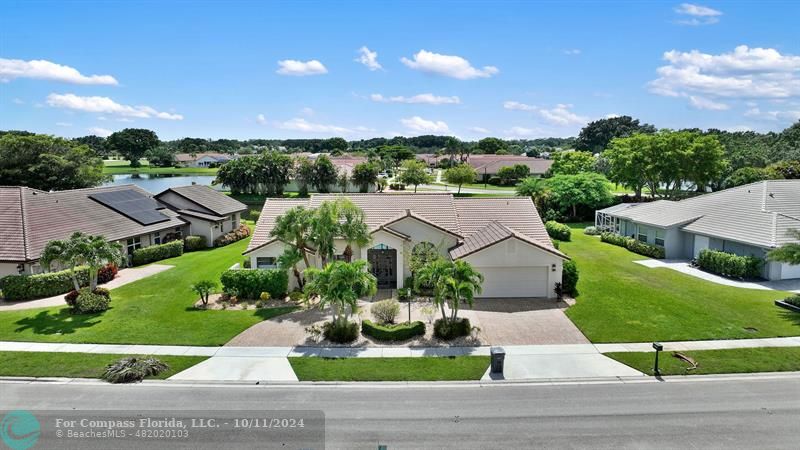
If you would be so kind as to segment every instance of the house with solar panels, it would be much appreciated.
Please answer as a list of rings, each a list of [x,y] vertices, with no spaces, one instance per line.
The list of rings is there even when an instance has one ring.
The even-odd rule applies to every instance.
[[[123,185],[53,192],[48,192],[26,187],[0,187],[0,277],[15,274],[33,274],[43,272],[38,260],[48,241],[65,239],[77,231],[92,235],[103,235],[107,240],[121,243],[125,255],[131,255],[137,249],[178,239],[189,234],[213,236],[239,223],[240,213],[246,209],[245,205],[209,188],[200,186],[184,191],[184,196],[192,198],[187,204],[168,203],[172,196],[164,195],[164,202],[135,185]]]

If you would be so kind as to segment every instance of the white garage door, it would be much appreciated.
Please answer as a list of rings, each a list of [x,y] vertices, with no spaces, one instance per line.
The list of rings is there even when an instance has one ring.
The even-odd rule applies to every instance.
[[[507,267],[503,268],[493,267],[478,267],[477,270],[484,276],[484,280],[480,297],[488,298],[493,297],[548,297],[548,286],[547,279],[549,267]]]
[[[800,265],[791,265],[784,263],[781,269],[781,279],[791,279],[800,278]]]

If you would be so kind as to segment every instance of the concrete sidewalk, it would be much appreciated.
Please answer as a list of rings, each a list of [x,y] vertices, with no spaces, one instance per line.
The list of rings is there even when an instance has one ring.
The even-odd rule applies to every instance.
[[[722,285],[747,289],[788,291],[800,293],[800,279],[792,279],[776,281],[741,281],[728,278],[713,274],[692,266],[688,260],[664,260],[647,259],[634,261],[634,263],[650,268],[668,268],[691,276]]]
[[[151,264],[147,266],[136,268],[128,268],[120,270],[115,278],[111,281],[99,286],[110,290],[142,279],[175,267],[170,265]],[[11,302],[0,300],[0,311],[21,310],[57,306],[65,306],[64,294],[56,296],[34,300]]]

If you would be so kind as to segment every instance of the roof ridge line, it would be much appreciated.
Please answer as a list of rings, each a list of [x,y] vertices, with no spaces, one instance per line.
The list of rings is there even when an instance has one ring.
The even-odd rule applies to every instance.
[[[27,228],[27,224],[25,206],[25,196],[23,192],[24,187],[19,187],[18,192],[20,197],[21,219],[22,223],[23,243],[23,251],[25,260],[30,260],[29,255],[29,248]]]
[[[771,242],[773,246],[777,246],[777,219],[778,213],[776,212],[772,212],[772,217],[771,238]]]

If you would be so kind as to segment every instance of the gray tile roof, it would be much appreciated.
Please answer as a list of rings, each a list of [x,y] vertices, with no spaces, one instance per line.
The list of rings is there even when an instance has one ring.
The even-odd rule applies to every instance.
[[[165,208],[160,210],[169,220],[145,226],[88,197],[95,193],[128,190],[133,190],[150,197],[148,192],[134,185],[104,187],[53,192],[45,192],[23,187],[0,188],[0,210],[12,213],[17,220],[8,220],[5,213],[0,221],[0,236],[3,236],[0,247],[0,259],[16,261],[33,261],[38,259],[47,242],[58,239],[64,239],[77,230],[87,234],[104,236],[109,240],[117,240],[186,225],[184,221],[179,218],[177,213]],[[15,196],[20,198],[18,202],[14,200]]]
[[[521,240],[549,252],[561,257],[568,258],[564,254],[557,250],[551,245],[547,246],[532,238],[507,227],[497,221],[492,221],[483,228],[467,237],[462,244],[451,249],[449,253],[453,259],[461,258],[489,247],[497,243],[513,237]]]
[[[449,193],[376,193],[370,194],[350,194],[344,195],[364,211],[366,224],[371,232],[384,227],[391,230],[391,223],[409,216],[416,218],[463,238],[464,243],[474,247],[486,242],[485,233],[495,236],[509,232],[563,257],[554,247],[530,198],[515,197],[503,198],[455,198]],[[325,200],[334,200],[343,194],[316,194],[307,199],[267,199],[246,253],[273,241],[269,235],[277,217],[294,206],[318,207]]]
[[[685,231],[768,248],[779,246],[792,240],[788,233],[789,229],[800,229],[800,180],[770,180],[741,186],[680,201],[659,201],[643,204],[610,214],[639,223],[663,227],[679,225]]]
[[[226,219],[226,216],[216,216],[218,215],[207,214],[191,210],[182,209],[177,211],[181,216],[186,216],[195,217],[209,221],[222,221]]]
[[[170,188],[155,196],[158,198],[165,193],[170,191],[219,216],[225,216],[237,212],[245,211],[248,206],[226,195],[207,186],[194,184],[196,185],[190,185]]]

